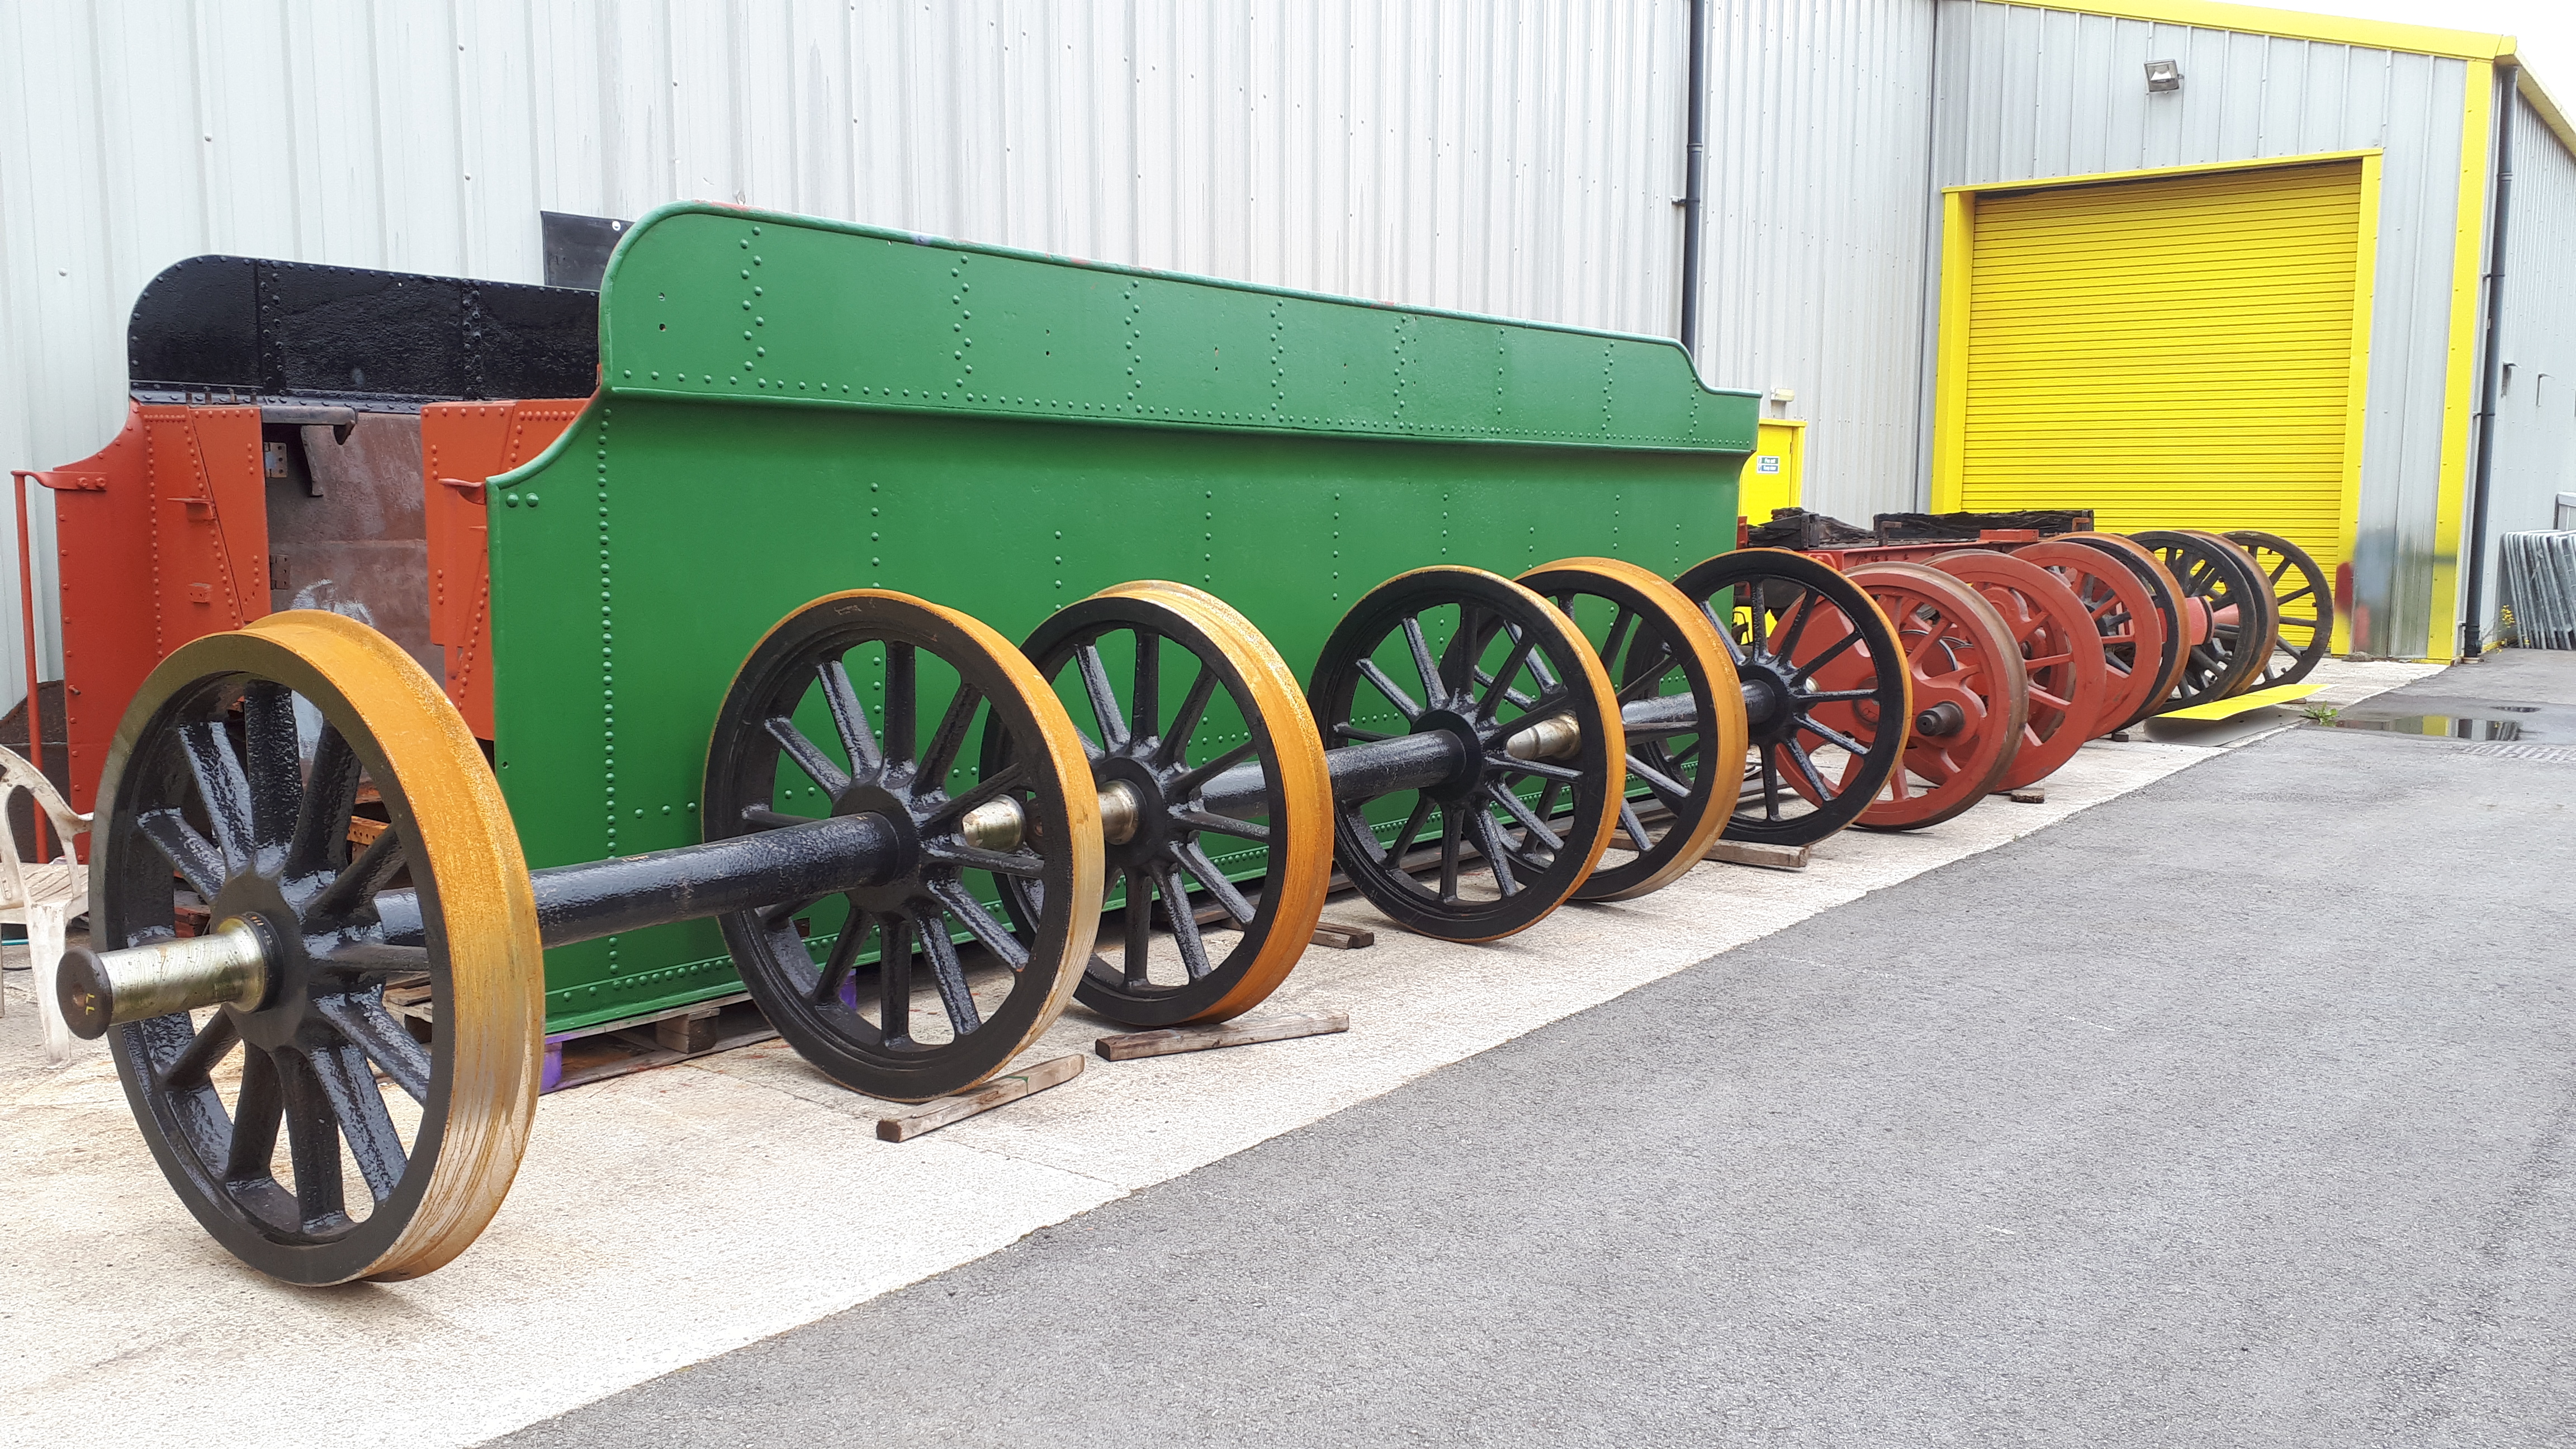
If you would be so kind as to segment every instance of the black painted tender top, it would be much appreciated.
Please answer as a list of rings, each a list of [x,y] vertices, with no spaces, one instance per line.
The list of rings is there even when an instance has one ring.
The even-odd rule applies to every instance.
[[[587,396],[596,388],[599,297],[591,291],[211,255],[176,262],[145,287],[136,300],[129,325],[129,388],[138,401],[346,405],[369,411],[414,411],[428,402]]]

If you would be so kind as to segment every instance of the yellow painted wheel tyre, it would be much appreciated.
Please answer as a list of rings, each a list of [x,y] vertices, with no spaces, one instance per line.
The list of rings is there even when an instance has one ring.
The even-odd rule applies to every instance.
[[[243,1261],[282,1280],[308,1285],[416,1277],[453,1260],[493,1218],[515,1175],[534,1114],[542,1040],[543,972],[534,901],[517,838],[481,749],[433,679],[388,638],[339,615],[292,610],[182,646],[148,677],[123,719],[104,768],[91,871],[93,942],[116,949],[170,938],[174,930],[173,874],[205,900],[215,921],[258,918],[274,940],[268,993],[259,1005],[184,1012],[111,1028],[112,1049],[131,1104],[163,1172],[204,1227]],[[386,984],[425,979],[432,1010],[425,1046],[385,1007]],[[415,901],[427,946],[386,946],[378,909],[395,913]]]
[[[1519,575],[1517,582],[1555,603],[1592,642],[1622,704],[1628,778],[1619,806],[1620,834],[1574,895],[1577,900],[1628,900],[1658,890],[1693,869],[1729,822],[1740,792],[1749,731],[1738,676],[1721,636],[1703,611],[1674,585],[1646,568],[1612,558],[1577,557],[1542,565]]]
[[[885,1098],[918,1101],[967,1089],[1000,1072],[1058,1019],[1092,954],[1102,891],[1101,825],[1083,741],[1046,681],[1008,639],[966,615],[895,591],[859,590],[822,597],[787,616],[756,646],[731,685],[711,741],[704,796],[706,837],[720,840],[827,815],[875,814],[889,823],[903,857],[887,880],[836,896],[731,913],[720,920],[737,968],[772,1025],[809,1062],[842,1085]],[[988,806],[1016,815],[1015,840],[970,840]],[[1006,740],[1007,771],[980,772],[969,753],[978,738]]]
[[[1053,614],[1021,646],[1039,670],[1065,691],[1105,805],[1106,884],[1124,887],[1115,941],[1091,961],[1076,995],[1086,1006],[1122,1024],[1153,1027],[1229,1019],[1259,1004],[1287,977],[1310,943],[1328,890],[1333,854],[1332,796],[1321,741],[1293,674],[1255,627],[1217,597],[1182,584],[1150,579],[1112,587]],[[1257,862],[1263,876],[1255,900],[1229,878]],[[1209,910],[1231,935],[1203,936],[1197,915]],[[1154,930],[1157,902],[1171,937],[1160,943]]]

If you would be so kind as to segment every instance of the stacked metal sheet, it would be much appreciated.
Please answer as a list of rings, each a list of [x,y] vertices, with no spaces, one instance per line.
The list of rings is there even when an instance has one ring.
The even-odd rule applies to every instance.
[[[2507,619],[2505,630],[2507,642],[2526,648],[2576,649],[2576,531],[2508,532],[2500,536],[2500,568]]]

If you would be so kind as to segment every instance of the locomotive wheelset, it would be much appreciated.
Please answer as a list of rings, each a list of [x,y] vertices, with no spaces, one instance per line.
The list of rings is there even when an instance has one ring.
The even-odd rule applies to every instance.
[[[96,459],[32,476],[57,491],[74,801],[94,804],[91,938],[56,973],[56,1002],[80,1035],[108,1035],[135,1115],[167,1177],[209,1232],[251,1265],[299,1284],[419,1276],[469,1246],[508,1190],[556,1042],[748,990],[771,1026],[817,1069],[859,1092],[926,1101],[998,1074],[1071,1002],[1139,1027],[1222,1020],[1255,1007],[1299,960],[1337,878],[1410,930],[1463,943],[1513,934],[1571,899],[1622,900],[1669,884],[1726,836],[1796,846],[1846,827],[1918,828],[2049,772],[2087,740],[2164,709],[2304,673],[2327,648],[2333,618],[2312,562],[2268,536],[1987,533],[1974,547],[1738,548],[1733,478],[1754,440],[1756,396],[1702,387],[1670,342],[1412,310],[1035,256],[739,209],[674,205],[629,230],[597,295],[211,257],[174,266],[136,304],[129,425]]]

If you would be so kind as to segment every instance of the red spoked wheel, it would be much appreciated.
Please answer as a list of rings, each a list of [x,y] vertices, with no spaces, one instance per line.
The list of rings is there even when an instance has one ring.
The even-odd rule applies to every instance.
[[[2165,624],[2147,580],[2108,552],[2076,542],[2052,539],[2018,549],[2012,556],[2045,569],[2064,584],[2090,616],[2101,643],[2105,673],[2103,702],[2085,733],[2096,738],[2123,727],[2135,713],[2153,701],[2167,654]]]
[[[2022,746],[1996,788],[2015,789],[2037,782],[2061,767],[2091,735],[2106,694],[2102,647],[2085,607],[2063,583],[2041,566],[1998,551],[1969,549],[1937,556],[1930,565],[1976,586],[2004,618],[2024,664],[2029,703]]]
[[[1910,675],[1913,716],[1900,763],[1855,822],[1862,827],[1886,830],[1921,828],[1948,819],[1975,805],[1993,790],[2022,746],[2028,707],[2021,654],[2000,614],[1972,585],[1924,565],[1891,562],[1862,566],[1848,575],[1894,623]]]
[[[2149,695],[2115,728],[2129,728],[2163,709],[2191,663],[2192,618],[2206,619],[2195,607],[2188,607],[2181,584],[2156,553],[2123,534],[2094,532],[2063,535],[2048,542],[2081,544],[2101,552],[2127,567],[2150,594],[2164,637],[2161,669]]]

